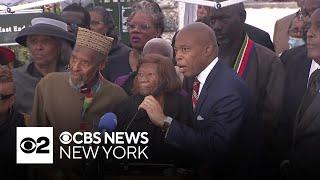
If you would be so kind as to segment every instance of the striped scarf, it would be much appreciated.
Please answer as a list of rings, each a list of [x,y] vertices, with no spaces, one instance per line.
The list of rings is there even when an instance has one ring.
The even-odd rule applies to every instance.
[[[244,78],[245,78],[248,72],[248,62],[252,53],[252,49],[254,48],[254,42],[246,35],[243,43],[240,50],[233,68],[238,74],[240,76]]]

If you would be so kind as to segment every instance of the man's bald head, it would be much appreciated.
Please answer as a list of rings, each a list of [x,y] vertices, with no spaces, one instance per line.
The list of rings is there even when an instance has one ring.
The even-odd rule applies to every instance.
[[[189,38],[193,39],[194,42],[200,45],[211,44],[217,47],[217,43],[215,34],[213,30],[207,25],[203,23],[199,22],[194,22],[196,23],[192,23],[186,26],[178,32],[177,37],[177,38],[182,34],[188,33],[190,36]]]
[[[193,76],[197,75],[209,65],[218,54],[218,48],[215,34],[213,30],[208,26],[202,23],[197,22],[188,25],[183,28],[177,35],[175,44],[176,60],[181,72],[186,76]]]
[[[173,58],[173,49],[170,43],[169,43],[165,40],[161,38],[154,38],[150,40],[145,44],[145,45],[143,49],[142,55],[151,54],[159,54],[169,58],[172,60]]]

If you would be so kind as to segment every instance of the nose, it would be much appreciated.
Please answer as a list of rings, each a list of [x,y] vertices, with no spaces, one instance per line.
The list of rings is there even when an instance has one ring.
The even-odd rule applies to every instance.
[[[175,58],[177,62],[182,60],[182,52],[178,50],[175,51],[176,54]]]
[[[34,48],[37,50],[42,50],[43,48],[43,46],[42,42],[38,42],[34,44]]]
[[[307,37],[308,39],[313,37],[313,34],[311,28],[309,28],[309,30],[307,32]]]
[[[70,64],[70,68],[72,71],[76,71],[76,72],[80,70],[80,63],[78,62],[72,62],[74,63]]]

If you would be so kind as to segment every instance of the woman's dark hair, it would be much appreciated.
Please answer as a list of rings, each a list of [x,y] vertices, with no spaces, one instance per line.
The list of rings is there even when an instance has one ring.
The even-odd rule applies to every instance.
[[[112,37],[116,36],[115,29],[115,25],[114,20],[110,12],[105,9],[104,7],[100,6],[96,6],[94,7],[88,11],[91,12],[95,12],[99,13],[102,17],[103,19],[103,23],[109,27],[108,30],[107,34],[105,35]]]

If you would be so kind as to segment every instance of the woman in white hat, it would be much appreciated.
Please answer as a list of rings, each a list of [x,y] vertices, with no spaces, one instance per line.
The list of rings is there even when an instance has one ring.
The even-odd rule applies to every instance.
[[[42,77],[46,76],[48,73],[60,71],[65,71],[66,68],[62,62],[61,57],[64,55],[62,45],[67,42],[73,45],[75,42],[75,36],[67,31],[67,25],[60,16],[52,13],[44,14],[38,17],[31,20],[31,26],[24,29],[19,33],[16,39],[16,42],[23,46],[27,47],[30,54],[30,62],[23,66],[14,70],[14,81],[17,88],[15,105],[18,111],[30,115],[32,108],[35,87]]]

